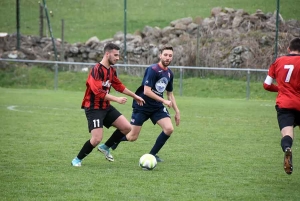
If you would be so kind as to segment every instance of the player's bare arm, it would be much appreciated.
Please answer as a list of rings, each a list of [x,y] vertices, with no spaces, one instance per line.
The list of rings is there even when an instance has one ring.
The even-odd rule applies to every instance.
[[[137,101],[138,105],[142,106],[145,102],[144,99],[137,95],[128,89],[126,87],[122,93],[127,95],[131,97]]]
[[[167,90],[167,94],[168,100],[170,100],[172,103],[172,108],[174,109],[175,113],[175,119],[176,125],[177,127],[180,123],[180,112],[178,106],[177,106],[175,98],[173,92],[168,92]]]
[[[166,100],[157,95],[153,92],[152,93],[151,87],[147,86],[144,86],[144,94],[149,97],[157,101],[162,103],[170,108],[172,107],[172,101],[168,100]]]
[[[125,104],[127,102],[127,98],[125,97],[120,97],[114,96],[110,94],[106,94],[105,98],[103,99],[107,100],[119,103],[120,104]]]

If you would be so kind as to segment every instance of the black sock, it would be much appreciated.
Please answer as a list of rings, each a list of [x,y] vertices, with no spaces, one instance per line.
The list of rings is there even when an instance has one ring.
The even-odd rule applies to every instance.
[[[118,129],[114,131],[114,132],[111,136],[105,143],[106,146],[109,147],[113,146],[115,143],[119,143],[120,141],[124,136],[124,134]]]
[[[128,141],[128,138],[127,140],[126,135],[124,135],[119,141],[113,142],[115,143],[111,146],[112,150],[115,150],[118,146],[121,141]]]
[[[150,152],[150,154],[155,155],[156,155],[163,146],[170,136],[167,135],[162,131],[160,135],[158,136],[156,141],[153,147]]]
[[[128,141],[128,138],[127,140],[126,135],[124,135],[121,139],[120,141]]]
[[[81,160],[87,156],[87,155],[91,153],[94,148],[94,147],[90,142],[90,140],[88,140],[83,146],[78,155],[77,154],[77,158]]]
[[[293,139],[289,136],[288,135],[284,136],[281,140],[281,146],[284,153],[285,149],[289,147],[290,149],[292,147],[293,141]]]

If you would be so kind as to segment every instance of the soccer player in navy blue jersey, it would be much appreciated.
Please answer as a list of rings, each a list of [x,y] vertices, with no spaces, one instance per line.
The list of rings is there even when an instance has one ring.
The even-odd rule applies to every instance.
[[[180,112],[177,106],[175,98],[173,94],[173,72],[168,67],[171,62],[173,58],[173,48],[170,46],[164,46],[161,50],[159,63],[154,64],[148,67],[145,71],[144,77],[141,86],[136,90],[135,94],[139,96],[145,100],[145,104],[141,105],[136,101],[134,99],[132,106],[133,110],[130,122],[132,126],[132,130],[125,136],[120,141],[136,141],[142,128],[143,123],[149,119],[151,120],[153,124],[158,124],[162,129],[162,131],[157,138],[157,139],[149,153],[155,156],[158,162],[162,162],[162,159],[157,156],[157,154],[161,149],[169,138],[173,132],[174,128],[171,120],[170,115],[166,107],[174,109],[175,113],[175,122],[177,127],[180,122]],[[115,144],[110,148],[116,149],[119,142],[115,142]],[[166,91],[167,99],[164,99],[163,92]]]
[[[131,130],[131,126],[127,119],[114,107],[109,102],[116,102],[120,104],[124,104],[128,101],[126,97],[119,97],[109,94],[111,87],[112,87],[117,91],[132,97],[138,105],[143,105],[144,101],[142,98],[126,88],[124,84],[118,78],[114,67],[112,67],[119,59],[119,48],[116,44],[108,43],[104,48],[104,55],[101,61],[92,68],[88,76],[86,83],[86,90],[81,107],[85,112],[88,124],[88,129],[91,134],[91,138],[85,142],[83,146],[76,157],[72,160],[71,165],[77,167],[81,166],[82,160],[91,153],[94,148],[100,143],[103,137],[103,126],[108,128],[111,126],[117,128],[110,138],[106,141],[107,146],[103,144],[97,147],[98,150],[104,154],[106,159],[110,161],[114,161],[113,156],[110,154],[109,147],[113,145],[115,141],[119,140]]]

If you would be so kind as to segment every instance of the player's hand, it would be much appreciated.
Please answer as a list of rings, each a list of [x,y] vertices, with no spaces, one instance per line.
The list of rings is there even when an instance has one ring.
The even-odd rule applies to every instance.
[[[139,106],[144,106],[142,105],[146,103],[145,102],[144,99],[139,96],[136,95],[134,98]]]
[[[125,97],[118,97],[117,102],[120,104],[125,104],[127,102],[127,98]]]
[[[180,122],[180,113],[179,112],[175,114],[175,120],[176,126],[179,126]]]
[[[163,104],[170,108],[172,107],[172,102],[169,100],[165,100],[164,99]]]

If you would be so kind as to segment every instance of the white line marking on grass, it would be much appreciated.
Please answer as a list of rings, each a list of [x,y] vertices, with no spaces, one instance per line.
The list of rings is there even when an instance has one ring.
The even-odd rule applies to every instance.
[[[64,113],[66,112],[60,113],[53,113],[48,111],[51,110],[56,110],[65,111],[69,110],[79,112],[79,111],[82,112],[82,111],[78,109],[79,110],[72,108],[55,108],[40,106],[24,106],[10,105],[12,106],[7,106],[7,109],[13,111],[18,112],[35,113],[40,113],[42,112],[36,111],[28,110],[25,108],[30,108],[40,110],[42,109],[43,111],[42,113],[44,114],[59,115],[69,115],[69,113]],[[23,108],[24,109],[19,109],[21,108]],[[17,107],[18,109],[16,109]]]
[[[259,106],[268,107],[273,107],[275,105],[269,104],[262,104]]]
[[[15,108],[19,106],[13,105],[12,106],[8,106],[7,109],[13,111],[22,112],[33,113],[33,111],[29,110],[22,111],[22,110],[17,109]]]
[[[11,105],[13,106],[8,106],[7,108],[8,110],[19,111],[14,108],[18,106]]]

